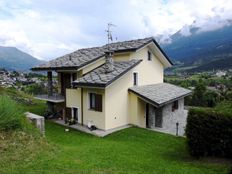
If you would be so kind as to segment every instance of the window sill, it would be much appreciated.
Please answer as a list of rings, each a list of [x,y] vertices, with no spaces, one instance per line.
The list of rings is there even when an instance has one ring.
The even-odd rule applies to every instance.
[[[102,112],[103,111],[99,111],[92,109],[87,109],[90,111],[98,112]]]

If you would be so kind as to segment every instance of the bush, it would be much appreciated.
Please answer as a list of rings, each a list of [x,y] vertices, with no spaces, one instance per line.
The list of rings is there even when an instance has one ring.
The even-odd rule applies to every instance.
[[[187,141],[189,149],[191,155],[197,157],[208,156],[227,157],[232,158],[232,115],[227,113],[220,112],[212,109],[190,109],[188,114],[186,130]]]
[[[0,97],[0,130],[11,130],[24,127],[23,126],[25,117],[23,117],[23,112],[21,108],[12,100],[9,97],[2,95]]]
[[[217,92],[208,90],[208,91],[205,92],[204,97],[205,98],[207,107],[212,107],[216,106],[216,105],[220,100],[220,98]]]

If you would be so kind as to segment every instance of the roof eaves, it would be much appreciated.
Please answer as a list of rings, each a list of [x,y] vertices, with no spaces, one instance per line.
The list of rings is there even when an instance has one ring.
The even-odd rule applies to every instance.
[[[105,84],[99,83],[89,83],[75,82],[74,80],[73,84],[76,86],[82,87],[80,86],[87,87],[85,86],[90,87],[97,87],[104,88],[108,86],[121,77],[129,71],[136,66],[141,62],[143,61],[141,60],[140,60],[137,62],[125,71],[119,75],[114,78],[110,81]],[[103,66],[102,64],[101,66]]]
[[[159,104],[160,106],[161,107],[168,104],[180,99],[188,96],[192,94],[192,92],[189,92],[189,93],[179,96],[173,99],[166,102],[164,102]]]
[[[133,90],[129,88],[128,91],[133,93],[139,96],[139,97],[144,99],[153,105],[158,108],[159,106],[160,108],[159,104],[148,98],[144,96]]]
[[[71,66],[67,67],[61,66],[63,67],[35,67],[30,69],[30,70],[35,71],[48,71],[63,70],[78,70],[79,67],[77,66]]]
[[[179,96],[171,100],[165,102],[159,103],[156,102],[148,98],[143,95],[140,94],[132,89],[129,88],[128,91],[130,91],[134,93],[140,97],[144,99],[155,106],[156,107],[158,108],[173,102],[180,99],[188,96],[192,94],[192,92],[190,92],[186,94]]]
[[[170,59],[167,55],[159,45],[153,37],[153,40],[152,40],[154,43],[165,57],[171,65],[174,65]]]
[[[42,71],[57,70],[77,70],[87,65],[96,61],[105,55],[106,54],[99,56],[89,61],[84,63],[79,66],[67,66],[51,67],[34,67],[30,69],[33,71]]]

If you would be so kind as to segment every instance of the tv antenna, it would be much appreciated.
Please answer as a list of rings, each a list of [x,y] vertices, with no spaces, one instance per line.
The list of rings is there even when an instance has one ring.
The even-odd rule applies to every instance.
[[[112,32],[111,28],[114,27],[115,27],[117,26],[111,23],[108,23],[108,27],[107,30],[104,30],[107,32],[108,44],[108,50],[109,48],[110,40],[112,42],[113,41]]]

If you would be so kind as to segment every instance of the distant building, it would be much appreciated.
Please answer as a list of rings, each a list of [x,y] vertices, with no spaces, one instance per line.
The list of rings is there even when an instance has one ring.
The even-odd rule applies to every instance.
[[[226,74],[226,72],[224,71],[218,71],[217,73],[216,71],[216,76],[219,77],[225,76]]]

